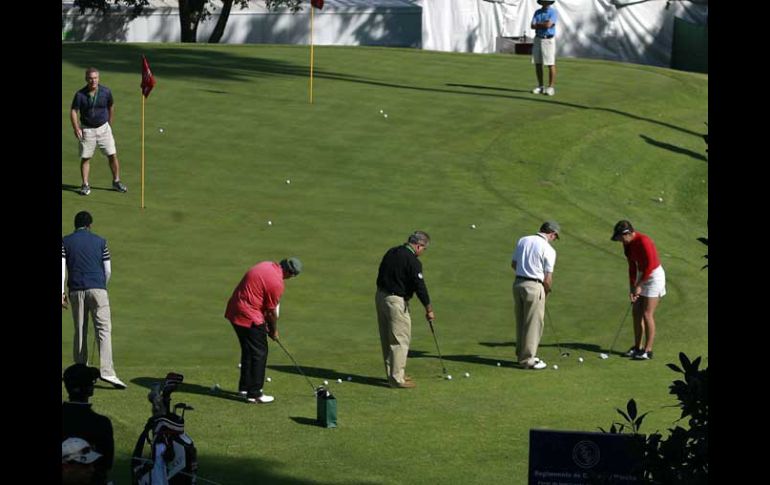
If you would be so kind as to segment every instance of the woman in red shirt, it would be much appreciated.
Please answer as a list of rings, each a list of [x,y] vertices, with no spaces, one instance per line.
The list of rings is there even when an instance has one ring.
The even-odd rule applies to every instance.
[[[625,355],[637,360],[648,360],[654,356],[652,351],[655,335],[655,324],[654,313],[661,297],[666,294],[665,285],[665,273],[661,265],[654,242],[647,235],[635,231],[631,223],[626,220],[621,220],[615,225],[612,240],[622,242],[625,255],[627,259],[630,285],[629,294],[630,300],[633,305],[634,335],[634,344]],[[644,347],[641,346],[643,333],[646,338]]]

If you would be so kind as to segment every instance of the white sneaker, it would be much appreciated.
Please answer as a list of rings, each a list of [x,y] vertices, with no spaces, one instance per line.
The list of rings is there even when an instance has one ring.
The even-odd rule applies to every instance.
[[[246,396],[247,395],[247,391],[239,391],[239,394],[243,396]]]
[[[543,86],[539,86],[530,91],[534,94],[543,94],[544,92],[544,88]]]
[[[255,398],[251,397],[247,398],[247,402],[250,403],[269,403],[274,401],[276,399],[272,396],[266,395],[267,394],[263,394],[259,397]]]
[[[548,87],[543,90],[544,94],[551,96],[555,95],[555,89],[552,87]]]
[[[116,375],[112,375],[114,376],[100,376],[102,380],[111,384],[116,388],[119,389],[125,389],[127,388],[126,384],[121,381]]]
[[[536,363],[530,367],[528,368],[531,369],[539,370],[547,368],[547,364],[543,361],[537,358],[536,359]]]

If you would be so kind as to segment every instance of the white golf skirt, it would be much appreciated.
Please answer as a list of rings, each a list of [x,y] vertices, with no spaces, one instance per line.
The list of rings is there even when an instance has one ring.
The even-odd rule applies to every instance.
[[[665,273],[661,265],[653,270],[647,281],[643,283],[642,287],[641,296],[650,297],[662,297],[666,294],[665,281]]]

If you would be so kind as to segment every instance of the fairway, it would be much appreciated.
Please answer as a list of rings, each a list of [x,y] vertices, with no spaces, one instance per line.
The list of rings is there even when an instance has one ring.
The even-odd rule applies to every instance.
[[[130,452],[150,413],[149,386],[172,371],[184,374],[186,382],[171,400],[194,406],[186,415],[186,428],[199,450],[199,476],[223,484],[526,484],[530,428],[596,431],[620,417],[614,410],[635,397],[641,413],[651,411],[641,430],[664,432],[680,416],[667,387],[677,375],[665,366],[681,353],[708,358],[708,270],[701,270],[707,250],[696,238],[708,236],[708,166],[703,139],[708,118],[708,76],[647,66],[580,59],[559,59],[556,97],[529,94],[536,80],[529,56],[440,53],[406,49],[315,46],[314,104],[308,102],[309,49],[303,46],[62,43],[62,235],[69,234],[77,211],[91,211],[94,232],[107,239],[112,256],[111,301],[115,367],[128,389],[120,392],[98,382],[93,409],[112,418],[117,446],[112,478],[128,484]],[[316,386],[327,378],[338,401],[338,429],[315,427],[316,401],[307,382],[277,345],[271,344],[265,391],[277,398],[272,405],[246,405],[226,392],[237,390],[239,349],[235,334],[222,315],[233,288],[252,264],[297,255],[305,265],[301,276],[287,280],[279,324],[281,340]],[[443,380],[438,353],[418,300],[413,300],[412,344],[407,369],[418,387],[400,391],[385,386],[374,301],[378,263],[387,249],[402,242],[416,228],[430,233],[432,243],[421,259],[436,315],[435,330],[451,381]],[[547,319],[540,352],[550,369],[530,372],[515,368],[515,334],[510,256],[518,237],[534,233],[549,218],[562,227],[549,310],[568,358],[560,358],[553,326]],[[604,361],[627,306],[627,268],[621,244],[609,241],[614,223],[626,218],[656,243],[667,278],[667,294],[658,307],[655,360],[635,363],[614,354]],[[94,65],[116,99],[114,131],[126,194],[112,191],[106,158],[98,151],[91,162],[91,195],[81,197],[77,144],[68,119],[72,95],[84,85],[84,69]],[[140,55],[146,55],[158,83],[145,103],[145,209],[140,209],[141,112]],[[72,362],[72,315],[62,311],[62,370]],[[630,317],[614,349],[623,352],[633,343]]]

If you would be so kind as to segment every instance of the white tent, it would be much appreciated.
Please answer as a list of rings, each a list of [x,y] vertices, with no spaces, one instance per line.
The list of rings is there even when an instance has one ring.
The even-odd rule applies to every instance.
[[[560,18],[557,27],[557,55],[571,57],[587,57],[664,66],[669,66],[673,37],[673,26],[675,16],[700,25],[707,22],[708,0],[556,0],[554,5]],[[519,37],[525,34],[531,38],[535,32],[529,28],[533,14],[540,7],[535,0],[420,0],[423,11],[422,48],[430,50],[485,53],[495,52],[496,37]]]

